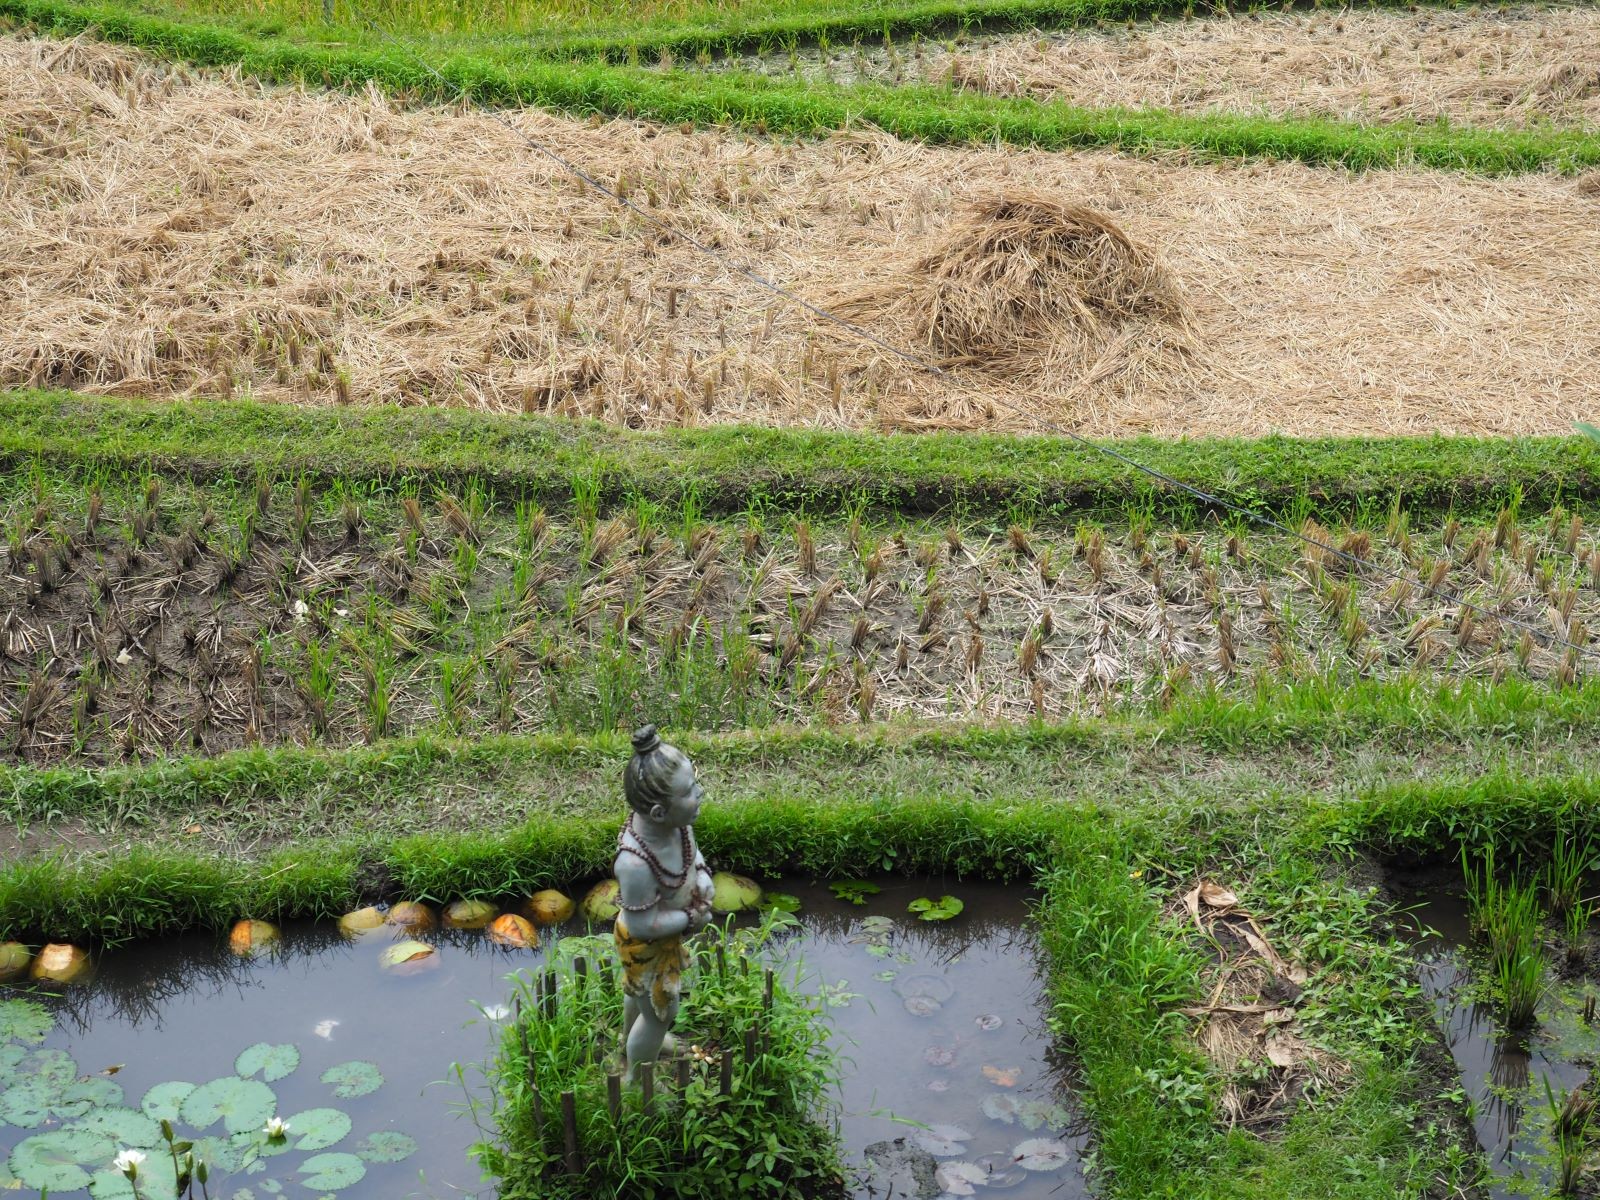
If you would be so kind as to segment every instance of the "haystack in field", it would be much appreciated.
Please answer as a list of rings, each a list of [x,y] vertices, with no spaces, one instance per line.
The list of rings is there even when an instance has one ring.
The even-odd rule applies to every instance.
[[[1131,372],[1176,369],[1192,350],[1187,309],[1175,281],[1151,248],[1133,239],[1105,213],[1045,194],[1015,191],[983,198],[899,271],[854,290],[842,289],[830,302],[838,314],[948,368],[971,367],[1014,378],[1021,384],[1060,397],[1084,385]]]

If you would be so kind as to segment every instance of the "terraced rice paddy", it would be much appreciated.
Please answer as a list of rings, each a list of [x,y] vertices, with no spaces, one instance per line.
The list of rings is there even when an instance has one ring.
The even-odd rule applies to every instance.
[[[649,1174],[661,1200],[730,1195],[841,1200],[847,1178],[820,1131],[826,1013],[863,1041],[842,1142],[928,1200],[1006,1184],[1110,1200],[1460,1200],[1597,1195],[1591,866],[1599,845],[1600,442],[1572,430],[1600,413],[1600,9],[1546,4],[1199,14],[1166,0],[666,0],[662,3],[234,0],[0,0],[0,390],[0,563],[0,1122],[12,1127],[0,1190],[130,1196],[112,1152],[161,1146],[155,1115],[172,1107],[239,1200],[280,1193],[289,1141],[264,1127],[309,1030],[308,1069],[284,1085],[302,1185],[360,1200],[454,1192],[523,1200],[579,1197],[587,1167]],[[695,834],[714,869],[796,881],[762,919],[776,933],[799,903],[836,933],[803,997],[737,961],[747,943],[695,942],[698,1043],[650,1088],[625,1088],[608,1063],[622,1020],[604,938],[544,942],[562,979],[484,981],[488,961],[403,942],[387,964],[443,967],[405,1003],[358,1015],[303,980],[294,931],[334,915],[378,926],[425,901],[463,913],[611,872],[631,730],[651,722],[691,755],[708,794]],[[488,1069],[480,1180],[437,1092],[391,1102],[339,1037],[400,1053],[471,1000],[511,997]],[[180,1039],[178,1066],[123,1052],[104,1005],[183,995],[184,975],[295,990],[279,1032]],[[1415,954],[1400,879],[1465,879],[1474,929],[1442,969]],[[983,897],[1029,885],[1032,961],[989,959]],[[718,1139],[667,1146],[656,1102]],[[943,1123],[895,1143],[877,1104]],[[99,959],[98,985],[22,978]],[[369,988],[377,957],[346,962],[351,996]],[[277,922],[289,952],[252,963]],[[165,1167],[136,1195],[173,1200]]]
[[[1600,406],[1600,283],[1587,265],[1600,256],[1596,201],[1578,180],[1541,176],[1492,181],[1425,171],[1348,174],[1286,164],[1208,165],[1086,154],[923,148],[865,131],[800,146],[618,122],[596,125],[523,111],[514,120],[661,217],[809,298],[837,305],[867,330],[949,366],[949,384],[809,317],[577,184],[483,115],[403,110],[374,90],[359,98],[278,90],[163,67],[121,50],[11,38],[0,44],[0,104],[11,130],[0,275],[21,316],[0,331],[0,385],[70,386],[148,397],[239,396],[279,402],[440,404],[596,417],[633,426],[714,422],[798,423],[844,428],[1038,430],[1041,417],[1089,434],[1559,433]],[[991,222],[970,206],[1025,192],[1102,212],[1166,271],[1170,302],[1090,321],[1073,312],[1015,315],[1016,347],[942,337],[921,284]],[[1005,303],[991,279],[956,275],[973,304]]]

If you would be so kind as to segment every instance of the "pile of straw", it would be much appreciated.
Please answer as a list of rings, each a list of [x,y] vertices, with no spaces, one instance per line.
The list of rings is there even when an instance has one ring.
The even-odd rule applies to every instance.
[[[1027,363],[1068,341],[1104,343],[1129,321],[1145,320],[1180,326],[1185,315],[1175,286],[1150,249],[1133,241],[1105,214],[1040,193],[1017,191],[981,199],[964,219],[945,232],[906,269],[838,302],[835,310],[851,320],[871,320],[931,351],[949,365],[974,363],[998,369],[1026,369]]]
[[[579,185],[485,113],[410,106],[375,91],[349,95],[265,87],[232,74],[189,72],[102,44],[0,37],[0,295],[0,386],[59,386],[152,397],[243,396],[284,403],[396,403],[557,412],[638,426],[735,421],[842,428],[1039,430],[1042,415],[1087,434],[1560,432],[1600,411],[1600,205],[1580,182],[1548,176],[1488,180],[1436,172],[1347,173],[1272,163],[1214,164],[1091,153],[921,147],[866,130],[799,144],[520,110],[508,119],[681,229],[809,298],[853,298],[855,314],[886,340],[947,359],[955,386],[838,332]]]

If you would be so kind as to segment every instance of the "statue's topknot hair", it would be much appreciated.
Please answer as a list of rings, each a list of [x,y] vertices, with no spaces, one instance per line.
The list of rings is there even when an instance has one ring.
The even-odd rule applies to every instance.
[[[652,752],[661,744],[656,727],[651,723],[635,730],[632,735],[632,745],[636,754],[644,755]]]

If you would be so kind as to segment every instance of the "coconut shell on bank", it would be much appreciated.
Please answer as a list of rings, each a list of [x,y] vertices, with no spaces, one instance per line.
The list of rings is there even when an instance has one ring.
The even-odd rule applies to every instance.
[[[559,924],[571,919],[577,907],[572,899],[558,890],[546,889],[535,893],[523,906],[523,915],[538,926],[547,926]]]
[[[420,932],[430,930],[436,926],[438,920],[432,910],[425,905],[418,902],[402,901],[391,906],[386,917],[386,922],[413,932]]]
[[[0,984],[8,983],[26,976],[32,956],[28,948],[20,943],[14,942],[0,943]]]
[[[419,941],[409,939],[386,947],[380,957],[380,966],[387,973],[399,976],[414,975],[437,968],[441,963],[436,947]]]
[[[230,933],[229,943],[232,953],[242,957],[253,957],[274,947],[280,940],[280,933],[277,927],[264,921],[246,919],[237,922]]]
[[[733,913],[745,911],[757,907],[762,897],[762,888],[751,879],[728,872],[716,872],[713,876],[714,893],[712,901],[712,911],[719,913]]]
[[[385,913],[373,906],[368,906],[343,915],[339,918],[338,923],[341,933],[347,938],[353,939],[366,932],[382,927],[386,922]]]
[[[491,923],[499,913],[499,909],[494,905],[482,900],[460,900],[450,904],[445,908],[441,922],[444,927],[452,929],[475,930],[483,929]]]
[[[62,983],[73,983],[85,980],[92,971],[92,960],[85,949],[68,944],[50,944],[43,947],[32,963],[30,977],[35,980],[49,980]]]
[[[595,885],[584,897],[580,905],[580,911],[585,919],[594,923],[601,923],[615,919],[620,910],[619,905],[620,886],[615,879],[606,879]]]
[[[532,949],[537,947],[539,943],[538,933],[531,922],[525,918],[514,914],[505,914],[496,918],[488,927],[488,936],[495,944],[512,949]]]

